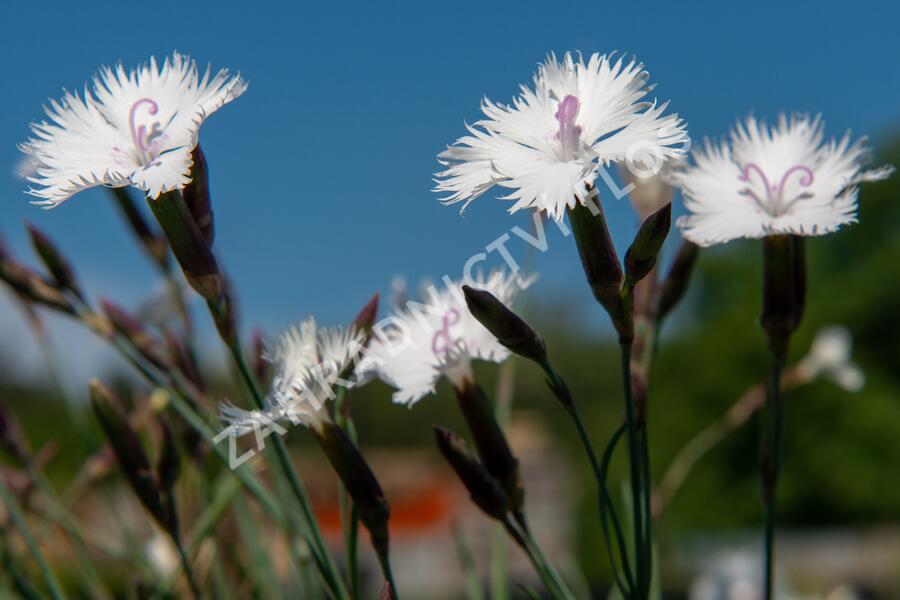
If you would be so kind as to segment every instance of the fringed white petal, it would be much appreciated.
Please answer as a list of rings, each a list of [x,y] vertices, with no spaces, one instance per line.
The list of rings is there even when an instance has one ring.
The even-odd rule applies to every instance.
[[[125,150],[130,143],[129,138],[106,121],[100,110],[86,93],[84,98],[67,91],[60,101],[51,101],[45,109],[50,120],[31,124],[33,138],[20,146],[33,167],[33,172],[27,178],[37,186],[27,192],[40,199],[33,203],[48,207],[56,207],[80,190],[99,185],[118,186],[127,185],[130,176],[138,165]]]
[[[843,225],[856,222],[859,183],[883,179],[893,172],[893,167],[884,167],[870,171],[861,171],[868,154],[864,138],[852,142],[848,133],[839,140],[825,141],[824,124],[820,117],[780,115],[775,126],[771,127],[751,116],[736,126],[727,142],[713,144],[708,142],[693,153],[694,165],[674,172],[668,177],[682,189],[688,215],[679,219],[678,224],[687,239],[704,246],[726,242],[738,238],[758,238],[775,234],[814,236],[834,232]]]
[[[586,200],[585,187],[596,179],[598,165],[621,161],[625,158],[661,161],[684,154],[679,146],[688,141],[684,123],[676,115],[662,116],[667,106],[642,101],[652,88],[647,85],[648,75],[641,64],[594,53],[586,64],[582,57],[567,53],[560,62],[552,53],[539,68],[531,86],[523,85],[510,106],[484,99],[481,109],[486,118],[467,128],[469,133],[439,155],[438,161],[447,168],[436,174],[436,192],[449,194],[442,199],[447,204],[463,202],[463,207],[493,187],[500,186],[514,190],[501,198],[515,201],[509,212],[529,208],[537,208],[560,221],[568,208]],[[561,101],[574,96],[577,115],[568,124],[567,135],[561,139],[558,113]]]
[[[275,366],[275,373],[265,409],[261,411],[247,411],[225,404],[220,406],[221,417],[242,434],[257,429],[267,421],[286,421],[311,427],[317,427],[328,418],[326,405],[335,395],[337,385],[348,385],[353,382],[340,380],[340,376],[350,367],[357,356],[363,341],[363,333],[338,327],[330,328],[319,328],[314,318],[307,318],[297,327],[290,327],[281,336],[275,346],[264,355]]]
[[[153,57],[149,63],[128,71],[120,64],[113,68],[102,67],[81,97],[68,92],[60,101],[51,101],[46,111],[50,121],[32,124],[33,137],[20,147],[34,164],[36,173],[29,180],[37,186],[28,192],[41,199],[35,203],[50,207],[58,205],[80,190],[97,185],[122,186],[132,183],[154,198],[163,192],[183,187],[188,182],[190,162],[183,157],[196,145],[199,128],[207,116],[246,91],[246,81],[221,69],[214,77],[209,69],[201,76],[195,62],[176,52],[159,66]]]
[[[145,192],[148,198],[156,199],[160,194],[182,188],[190,182],[190,173],[192,162],[191,153],[186,147],[165,152],[147,165],[136,170],[131,177],[132,184]]]
[[[518,291],[529,286],[534,279],[496,271],[487,277],[478,275],[474,281],[449,283],[447,289],[430,288],[428,301],[410,303],[396,311],[391,317],[393,326],[387,331],[376,334],[372,340],[364,368],[372,370],[383,381],[396,389],[392,399],[398,403],[410,405],[433,392],[441,377],[452,378],[471,370],[470,362],[474,359],[502,363],[510,354],[468,311],[461,289],[464,283],[490,291],[503,302],[510,303]]]

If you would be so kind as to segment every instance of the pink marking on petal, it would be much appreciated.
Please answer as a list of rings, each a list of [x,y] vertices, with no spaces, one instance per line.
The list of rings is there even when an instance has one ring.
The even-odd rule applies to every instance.
[[[449,308],[442,318],[442,327],[434,335],[432,341],[432,350],[435,355],[442,356],[453,346],[450,336],[450,327],[458,323],[461,316],[459,311],[455,308]]]
[[[563,149],[563,153],[566,159],[571,159],[577,150],[582,128],[574,124],[580,108],[580,103],[577,97],[568,94],[559,104],[555,117],[559,122],[559,130],[557,136]]]

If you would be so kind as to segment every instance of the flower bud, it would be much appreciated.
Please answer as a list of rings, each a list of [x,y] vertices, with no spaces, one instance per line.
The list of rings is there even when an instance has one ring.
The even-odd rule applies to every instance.
[[[163,268],[168,268],[168,248],[165,238],[158,232],[152,230],[139,209],[127,187],[111,188],[110,189],[122,214],[128,222],[134,234],[153,261]]]
[[[81,299],[83,296],[70,264],[59,251],[57,247],[46,235],[31,224],[26,224],[35,251],[60,290],[69,290]]]
[[[459,387],[454,386],[459,405],[471,434],[478,456],[487,470],[502,486],[508,497],[513,512],[518,515],[524,507],[524,490],[520,476],[518,460],[513,455],[504,433],[497,420],[493,407],[480,387],[469,379]]]
[[[368,335],[371,331],[377,318],[378,306],[380,297],[378,293],[375,293],[354,319],[352,323],[352,329],[364,332]]]
[[[112,302],[106,299],[101,299],[100,303],[115,332],[128,340],[143,357],[160,370],[165,370],[169,369],[169,363],[161,351],[157,340],[150,335],[142,323]]]
[[[630,318],[626,313],[621,296],[623,277],[622,269],[606,223],[598,195],[592,194],[587,200],[587,206],[577,202],[576,207],[568,209],[569,216],[577,247],[586,277],[595,298],[607,311],[621,339],[630,340],[633,336],[633,325]]]
[[[188,350],[183,341],[170,331],[166,330],[164,334],[165,342],[168,353],[169,359],[183,376],[194,385],[197,390],[201,392],[205,391],[206,385],[193,353]]]
[[[230,348],[236,348],[239,343],[237,333],[237,324],[238,320],[237,307],[230,282],[225,276],[220,277],[221,283],[220,298],[215,301],[208,301],[208,305],[216,327],[220,337]]]
[[[341,428],[329,420],[324,420],[320,426],[310,428],[344,485],[358,511],[360,519],[369,531],[373,546],[380,556],[387,556],[389,540],[388,524],[390,513],[388,503],[377,479],[359,450]]]
[[[193,163],[191,171],[191,180],[185,187],[182,192],[187,207],[209,247],[213,246],[215,232],[214,227],[214,221],[209,188],[208,165],[204,155],[199,144],[192,150],[191,156]]]
[[[94,412],[97,417],[104,435],[111,447],[122,472],[129,485],[144,507],[159,524],[168,530],[170,522],[168,511],[164,509],[157,481],[140,438],[129,422],[112,392],[96,379],[89,383],[90,399]]]
[[[512,352],[540,363],[546,361],[546,348],[543,339],[533,328],[492,294],[488,291],[475,289],[464,284],[463,291],[468,309],[475,318],[498,339],[501,344]]]
[[[445,428],[438,426],[433,426],[438,448],[468,491],[473,502],[490,517],[501,521],[505,520],[509,507],[509,502],[507,494],[481,463],[470,453],[464,441],[455,433]]]
[[[252,350],[251,359],[251,364],[254,376],[257,382],[262,384],[270,378],[272,369],[270,363],[266,360],[265,341],[264,336],[261,330],[257,329],[252,332],[251,337]]]
[[[76,311],[70,300],[53,285],[47,281],[40,275],[24,265],[9,258],[0,257],[0,279],[8,285],[24,300],[34,302],[70,315],[74,315]]]
[[[683,241],[673,262],[661,284],[657,289],[654,300],[654,315],[657,320],[662,320],[682,299],[688,287],[690,280],[699,252],[699,246],[689,241]]]
[[[160,490],[164,493],[171,493],[180,473],[180,459],[174,437],[170,428],[165,422],[161,422],[161,447],[156,466],[156,473]]]
[[[631,245],[626,253],[624,262],[627,285],[632,286],[645,277],[653,268],[670,229],[671,223],[671,202],[646,218],[641,225]]]
[[[156,200],[148,199],[148,203],[164,232],[174,255],[192,288],[209,302],[218,302],[223,292],[224,282],[217,262],[207,242],[189,210],[181,193],[176,190],[161,194]]]
[[[770,350],[778,361],[786,360],[790,336],[799,324],[802,318],[805,302],[806,281],[804,245],[802,237],[793,235],[775,235],[764,238],[763,245],[764,256],[763,265],[763,305],[761,319],[761,324],[767,336]]]

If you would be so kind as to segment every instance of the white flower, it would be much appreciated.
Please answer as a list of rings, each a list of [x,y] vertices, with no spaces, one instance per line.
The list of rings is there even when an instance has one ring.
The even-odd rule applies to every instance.
[[[335,386],[350,383],[339,378],[355,360],[363,344],[364,334],[353,329],[335,328],[318,328],[314,317],[301,322],[299,327],[292,327],[283,333],[275,347],[264,357],[275,366],[275,373],[265,409],[249,411],[227,404],[220,405],[221,418],[232,426],[234,432],[239,435],[266,428],[269,423],[284,420],[316,428],[329,419],[325,406],[328,400],[335,396]]]
[[[162,578],[166,578],[172,575],[179,566],[179,559],[171,541],[168,537],[158,532],[154,532],[151,538],[144,546],[144,551],[149,563],[156,575]]]
[[[859,391],[865,383],[865,376],[862,370],[851,361],[852,337],[850,333],[846,328],[839,326],[828,326],[816,334],[808,355],[798,363],[798,367],[810,380],[823,375],[831,379],[838,385],[848,391],[853,392]]]
[[[535,278],[524,279],[495,270],[489,277],[477,276],[474,281],[447,282],[447,287],[439,290],[432,285],[427,303],[408,302],[406,306],[397,309],[388,320],[390,328],[378,328],[359,366],[360,371],[373,371],[381,380],[397,389],[392,398],[396,403],[413,404],[433,391],[440,377],[447,377],[457,388],[472,378],[471,361],[476,359],[500,363],[510,354],[484,326],[475,319],[467,309],[461,287],[465,283],[490,292],[503,302],[509,304],[520,290],[529,286]]]
[[[660,168],[652,164],[648,165],[640,161],[628,161],[620,166],[620,173],[626,186],[632,186],[628,194],[631,203],[641,222],[673,201],[674,190],[669,183],[673,170],[681,167],[684,161],[680,159],[666,161]]]
[[[436,174],[436,192],[450,192],[444,203],[464,202],[463,210],[473,200],[495,185],[512,189],[503,199],[515,200],[510,212],[526,208],[545,210],[551,217],[561,221],[567,208],[587,199],[586,185],[592,184],[601,165],[636,159],[653,163],[684,154],[677,146],[688,141],[684,122],[675,115],[662,116],[668,104],[642,101],[652,88],[647,82],[649,76],[640,63],[594,53],[586,64],[582,57],[567,52],[560,63],[552,53],[540,67],[533,79],[533,88],[523,85],[512,106],[483,101],[481,108],[486,118],[467,128],[470,135],[461,138],[438,157],[445,170]]]
[[[153,57],[149,63],[127,72],[121,64],[113,68],[103,67],[93,79],[91,89],[86,86],[83,97],[67,91],[60,101],[51,100],[45,110],[50,120],[31,124],[33,137],[20,147],[34,162],[36,174],[27,179],[37,185],[28,192],[41,199],[33,203],[54,208],[82,189],[100,185],[115,187],[133,185],[146,192],[148,198],[156,198],[163,192],[182,188],[190,181],[191,151],[196,145],[200,126],[208,116],[243,93],[248,85],[240,76],[231,76],[225,68],[212,77],[209,69],[201,76],[194,61],[175,52],[160,68]]]
[[[775,234],[820,235],[836,231],[841,225],[856,222],[858,183],[886,178],[893,170],[892,166],[869,171],[861,171],[862,164],[867,155],[864,138],[852,143],[849,132],[840,140],[825,141],[823,123],[819,117],[796,115],[789,118],[782,113],[776,127],[770,127],[751,116],[733,130],[729,140],[716,144],[707,140],[702,148],[693,153],[695,165],[674,174],[673,178],[683,190],[688,215],[678,220],[684,236],[698,245],[707,246],[740,238],[759,238]]]

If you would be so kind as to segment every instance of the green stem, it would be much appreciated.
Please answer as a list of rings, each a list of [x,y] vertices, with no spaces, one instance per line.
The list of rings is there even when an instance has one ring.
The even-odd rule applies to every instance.
[[[397,589],[390,562],[389,557],[386,551],[376,551],[379,563],[385,579],[389,586],[391,593],[390,598],[394,599],[398,598]]]
[[[57,600],[65,599],[65,595],[54,573],[46,561],[29,528],[26,520],[17,501],[6,485],[5,481],[0,476],[0,498],[9,513],[14,525],[22,537],[30,553],[37,564],[48,587],[51,597]]]
[[[323,575],[332,593],[340,599],[350,598],[331,556],[325,544],[309,498],[304,486],[292,464],[291,460],[281,436],[276,435],[273,442],[274,452],[281,470],[300,509],[314,545],[311,549],[318,555],[318,562],[323,568]],[[249,391],[256,407],[262,411],[265,407],[263,397],[240,349],[240,344],[236,342],[227,345],[245,385]]]
[[[776,519],[776,489],[780,471],[782,435],[782,402],[780,386],[781,373],[783,369],[782,361],[773,355],[770,387],[766,407],[766,424],[763,429],[763,454],[761,464],[762,489],[764,505],[764,587],[766,600],[772,600],[774,589],[774,551]]]
[[[483,600],[484,596],[479,578],[469,544],[463,531],[458,523],[454,523],[451,528],[455,543],[458,557],[465,579],[466,596],[467,600]]]
[[[183,572],[191,590],[193,597],[198,600],[202,598],[200,588],[196,580],[187,554],[184,548],[179,536],[173,536],[173,541],[178,552]]]
[[[529,531],[514,521],[507,519],[504,525],[509,533],[517,543],[526,553],[545,586],[554,599],[569,600],[575,598],[559,575],[545,557]]]
[[[644,525],[644,547],[646,566],[645,574],[647,578],[646,583],[646,590],[649,595],[653,571],[652,512],[651,502],[652,490],[652,481],[650,473],[649,448],[649,442],[646,421],[640,427],[639,434],[641,445],[641,464],[643,495]]]
[[[646,598],[649,592],[648,577],[648,564],[644,547],[645,533],[642,503],[643,487],[643,479],[641,465],[641,451],[638,427],[632,393],[631,372],[631,342],[620,342],[621,360],[627,436],[628,442],[632,509],[634,522],[634,552],[636,564],[636,597],[640,599]]]
[[[575,402],[567,392],[568,388],[561,378],[547,360],[539,363],[551,383],[550,387],[574,422],[580,441],[587,455],[598,484],[598,489],[601,523],[608,555],[616,582],[625,597],[629,596],[633,587],[630,564],[628,560],[626,547],[620,524],[613,509],[612,501],[605,483],[605,471],[601,466]],[[613,524],[627,583],[622,581],[615,558],[606,520],[606,509],[607,505],[610,509],[611,520]]]

